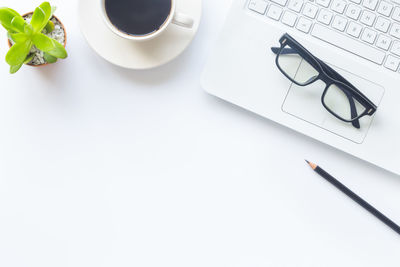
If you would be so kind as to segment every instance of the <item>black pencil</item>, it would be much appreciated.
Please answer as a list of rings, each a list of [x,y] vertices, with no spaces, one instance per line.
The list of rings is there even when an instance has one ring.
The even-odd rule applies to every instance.
[[[375,208],[348,188],[332,176],[317,165],[306,160],[306,161],[315,172],[317,173],[345,194],[364,208],[388,226],[393,230],[400,235],[400,226],[395,223]]]

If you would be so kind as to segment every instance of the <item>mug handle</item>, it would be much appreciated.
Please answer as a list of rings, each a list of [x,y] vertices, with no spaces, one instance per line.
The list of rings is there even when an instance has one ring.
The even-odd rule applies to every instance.
[[[172,21],[173,24],[181,26],[187,28],[192,28],[194,24],[194,20],[190,17],[184,14],[177,12],[176,12],[174,17]]]

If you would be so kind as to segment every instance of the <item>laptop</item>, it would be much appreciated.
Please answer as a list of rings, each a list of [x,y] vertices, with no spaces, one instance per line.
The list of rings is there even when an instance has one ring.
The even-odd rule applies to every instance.
[[[233,0],[226,22],[208,60],[202,76],[202,86],[209,93],[301,133],[396,174],[400,173],[400,0],[237,0]],[[286,32],[316,57],[335,70],[357,88],[377,106],[377,111],[371,116],[365,116],[360,119],[358,128],[333,116],[320,102],[324,87],[317,82],[307,86],[298,86],[282,74],[275,63],[276,57],[270,47],[280,47],[280,39]]]

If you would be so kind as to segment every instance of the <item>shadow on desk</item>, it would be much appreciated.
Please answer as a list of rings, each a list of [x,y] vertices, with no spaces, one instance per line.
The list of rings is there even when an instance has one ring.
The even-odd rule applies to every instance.
[[[182,75],[188,67],[190,59],[190,50],[191,49],[187,50],[181,55],[176,59],[162,66],[153,69],[145,70],[132,70],[123,68],[113,65],[109,63],[103,59],[99,58],[100,61],[102,61],[101,68],[107,68],[114,76],[118,76],[122,79],[126,81],[130,81],[134,84],[140,84],[144,85],[153,86],[163,84],[167,82],[178,75]]]

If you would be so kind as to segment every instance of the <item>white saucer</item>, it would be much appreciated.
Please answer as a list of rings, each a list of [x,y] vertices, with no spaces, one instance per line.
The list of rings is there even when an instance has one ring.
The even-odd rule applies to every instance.
[[[201,18],[202,4],[201,0],[177,0],[177,11],[187,15],[193,18],[195,22],[192,29],[188,29],[172,24],[159,36],[152,40],[144,42],[138,42],[130,41],[118,36],[107,27],[100,12],[100,0],[79,0],[79,22],[81,30],[87,41],[94,51],[109,62],[121,67],[132,69],[148,69],[157,67],[167,63],[177,57],[186,49],[193,39],[197,32]]]

